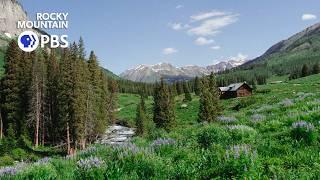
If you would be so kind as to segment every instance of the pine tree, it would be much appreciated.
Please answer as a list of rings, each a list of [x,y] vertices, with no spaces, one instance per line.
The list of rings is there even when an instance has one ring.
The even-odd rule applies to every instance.
[[[319,74],[320,72],[320,64],[318,63],[316,63],[313,67],[313,74]]]
[[[167,85],[162,78],[160,83],[156,84],[154,96],[154,101],[153,116],[154,114],[153,120],[158,128],[163,128],[167,130],[170,130],[175,124],[175,113],[174,106],[175,108],[174,98],[170,93],[169,89]]]
[[[73,110],[72,106],[73,100],[73,80],[72,76],[73,62],[71,59],[70,49],[66,48],[63,50],[62,57],[60,62],[60,66],[59,87],[58,97],[59,101],[58,103],[59,105],[59,119],[62,121],[63,127],[57,131],[61,131],[61,134],[65,134],[67,136],[61,136],[60,138],[66,139],[67,151],[68,154],[72,154],[74,150],[73,151],[74,148],[71,143],[72,139],[71,134],[71,129],[73,126]]]
[[[3,138],[3,122],[2,115],[1,106],[0,108],[0,142]],[[1,100],[0,103],[1,105]]]
[[[59,117],[59,97],[58,99],[59,91],[59,83],[60,85],[59,78],[59,65],[56,56],[56,52],[52,49],[50,55],[47,65],[47,80],[46,85],[47,89],[45,101],[46,101],[45,105],[45,109],[47,126],[48,133],[51,138],[50,140],[51,140],[53,144],[59,139],[60,130],[63,125],[62,121]]]
[[[32,79],[32,65],[33,61],[36,57],[36,52],[33,52],[29,53],[23,52],[22,55],[22,61],[20,61],[19,65],[19,69],[21,69],[21,72],[19,76],[19,88],[20,94],[19,92],[20,105],[19,109],[21,109],[20,115],[20,119],[21,135],[26,135],[28,134],[27,129],[27,124],[28,114],[30,109],[29,104],[31,83]]]
[[[308,64],[304,64],[301,71],[301,76],[304,77],[308,76],[309,74],[309,69],[307,65]]]
[[[180,95],[183,93],[183,89],[182,82],[178,81],[177,83],[176,81],[176,86],[177,94]]]
[[[86,74],[87,76],[88,72],[87,66],[84,60],[85,59],[79,59],[81,58],[81,54],[79,54],[79,50],[77,45],[74,43],[71,48],[71,58],[74,64],[73,65],[72,73],[73,83],[73,100],[72,105],[73,113],[73,120],[72,118],[73,125],[71,129],[72,131],[72,135],[74,142],[73,146],[77,150],[78,146],[82,149],[84,149],[86,145],[85,123],[86,117],[86,95],[88,94],[87,89],[87,79]]]
[[[216,84],[215,76],[212,72],[209,78],[203,78],[201,85],[200,102],[200,104],[198,116],[198,121],[202,122],[203,121],[212,122],[216,120],[216,118],[221,111],[222,110],[219,101],[219,93]]]
[[[194,81],[194,90],[196,95],[199,96],[200,94],[200,89],[201,83],[199,78],[197,76]]]
[[[146,114],[145,110],[146,108],[144,104],[144,99],[141,95],[141,99],[140,102],[137,106],[136,113],[136,129],[137,129],[136,131],[137,135],[141,136],[142,135],[145,133]]]
[[[89,137],[93,135],[95,131],[98,132],[102,131],[98,129],[105,127],[100,125],[103,125],[99,123],[103,117],[100,117],[104,114],[101,114],[101,108],[100,110],[102,103],[99,101],[103,101],[100,96],[101,91],[100,86],[100,81],[101,81],[99,68],[98,64],[97,59],[93,51],[91,51],[88,62],[88,69],[89,73],[88,80],[87,88],[88,86],[87,93],[88,93],[86,99],[86,120],[85,122],[86,136],[90,136]]]
[[[183,83],[184,95],[185,93],[184,101],[192,101],[192,99],[189,88],[187,83],[185,83],[187,82]]]
[[[17,44],[15,40],[12,40],[10,43],[5,55],[5,66],[4,64],[5,72],[4,77],[2,82],[1,91],[3,101],[2,108],[4,117],[3,122],[4,129],[9,129],[10,126],[13,133],[12,135],[18,137],[20,134],[21,130],[19,126],[20,115],[21,111],[20,99],[19,78],[20,71],[19,66],[19,61],[21,61],[21,53]],[[9,132],[6,133],[9,134]]]
[[[109,122],[110,124],[114,124],[115,122],[115,114],[114,114],[116,107],[117,109],[117,104],[118,96],[117,98],[118,85],[116,81],[110,78],[108,78],[108,85],[109,93],[108,104],[107,111],[108,109]]]

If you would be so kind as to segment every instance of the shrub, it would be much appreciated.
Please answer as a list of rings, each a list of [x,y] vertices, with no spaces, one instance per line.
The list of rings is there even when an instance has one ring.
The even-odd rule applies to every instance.
[[[227,128],[231,136],[232,141],[235,143],[248,143],[254,141],[256,137],[257,133],[254,128],[244,125],[229,125],[231,126],[227,126]]]
[[[77,168],[76,179],[104,179],[105,162],[101,159],[97,157],[92,157],[85,159],[81,159],[78,161],[77,162]]]
[[[237,105],[234,107],[233,106],[233,110],[237,110],[238,111],[243,108],[245,108],[256,103],[257,101],[258,100],[254,97],[249,97],[245,98],[241,98]]]
[[[12,154],[13,159],[20,161],[25,160],[23,159],[27,159],[28,155],[24,150],[20,148],[15,148],[17,149],[12,150],[11,154]]]
[[[57,173],[54,168],[51,164],[47,164],[45,165],[34,165],[30,167],[27,168],[16,176],[17,179],[40,179],[53,180],[57,179],[58,174]]]
[[[197,135],[197,141],[199,145],[203,148],[209,148],[211,145],[220,143],[222,144],[226,143],[230,140],[230,136],[229,135],[226,131],[225,129],[215,126],[209,126],[211,127],[207,127],[200,131]]]
[[[8,155],[4,155],[6,156],[0,157],[0,167],[3,166],[10,166],[14,164],[14,159]]]
[[[222,177],[227,178],[231,178],[232,179],[236,177],[242,179],[242,178],[247,179],[246,177],[248,177],[253,178],[256,173],[258,165],[256,160],[257,158],[257,154],[256,150],[252,150],[251,146],[246,144],[241,144],[239,145],[233,145],[226,149],[224,158],[221,165],[221,171],[220,173]]]
[[[299,121],[292,124],[292,129],[291,133],[293,138],[297,140],[303,140],[307,143],[309,144],[315,141],[316,140],[316,136],[315,129],[312,123],[307,122],[303,121]]]

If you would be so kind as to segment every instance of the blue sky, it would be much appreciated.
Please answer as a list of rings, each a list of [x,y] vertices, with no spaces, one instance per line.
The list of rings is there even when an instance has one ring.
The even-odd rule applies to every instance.
[[[69,41],[78,40],[81,35],[85,39],[87,52],[94,49],[102,66],[118,74],[139,64],[154,64],[160,62],[168,62],[176,66],[193,65],[205,66],[222,60],[242,58],[250,59],[260,55],[272,45],[281,40],[285,39],[311,25],[319,22],[320,14],[320,0],[270,0],[266,1],[248,0],[136,0],[86,0],[82,1],[68,0],[43,0],[31,3],[26,0],[20,0],[31,19],[35,19],[35,12],[69,12],[69,30],[49,31],[50,33],[69,34]]]

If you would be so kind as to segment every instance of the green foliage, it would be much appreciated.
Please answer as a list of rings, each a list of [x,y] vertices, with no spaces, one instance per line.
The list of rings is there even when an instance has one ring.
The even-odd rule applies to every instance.
[[[242,98],[238,101],[240,102],[232,109],[239,111],[240,109],[248,107],[256,103],[257,101],[258,100],[254,97],[250,97],[246,98]]]
[[[57,179],[58,175],[56,171],[52,165],[50,164],[42,164],[40,165],[35,165],[29,168],[25,171],[24,171],[16,177],[18,178],[16,179],[41,179],[52,180]]]
[[[12,158],[18,161],[21,161],[27,159],[28,155],[24,150],[20,148],[15,148],[17,149],[13,149],[11,153],[12,153]]]
[[[214,144],[224,144],[229,142],[231,137],[227,132],[226,130],[220,127],[214,125],[210,125],[210,126],[203,128],[197,135],[197,141],[202,148],[208,148],[212,146]]]
[[[215,121],[217,116],[219,115],[222,110],[219,99],[220,97],[216,83],[215,75],[212,72],[209,78],[205,78],[202,80],[201,87],[200,100],[200,104],[198,116],[198,121],[204,121],[211,122]]]
[[[255,93],[266,94],[271,92],[271,89],[258,89],[254,91]]]
[[[146,128],[147,118],[145,113],[146,111],[145,102],[144,104],[144,99],[145,98],[141,97],[140,103],[137,107],[136,114],[136,134],[138,135],[142,135],[146,133]],[[149,126],[148,128],[150,128]]]
[[[308,64],[304,64],[301,71],[301,76],[304,77],[308,76],[309,74],[309,69],[307,65]]]
[[[183,85],[184,95],[185,93],[184,101],[192,101],[192,96],[191,96],[189,88],[187,83],[184,83]]]
[[[170,92],[168,86],[164,81],[162,78],[161,82],[156,85],[154,96],[153,118],[153,120],[158,128],[163,128],[167,130],[169,130],[175,126],[175,111],[174,107],[175,107],[174,97]]]
[[[5,156],[0,157],[0,167],[5,166],[9,166],[14,164],[14,160],[11,156],[7,155],[3,155]]]
[[[293,126],[291,132],[292,137],[297,140],[299,141],[302,140],[309,144],[310,144],[316,141],[317,139],[317,135],[315,131],[314,126],[310,123],[303,121],[299,121],[301,122],[297,122],[292,125]]]

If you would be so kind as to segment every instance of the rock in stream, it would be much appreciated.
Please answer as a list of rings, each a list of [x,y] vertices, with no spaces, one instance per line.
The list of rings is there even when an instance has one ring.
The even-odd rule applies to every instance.
[[[133,128],[129,128],[124,126],[118,125],[113,125],[108,127],[104,135],[97,143],[110,145],[126,143],[127,142],[133,137],[135,133],[135,129]]]

